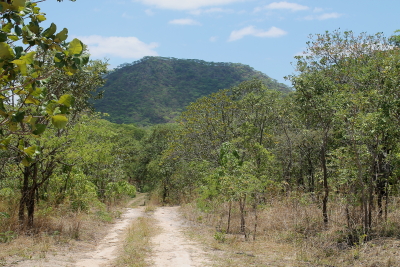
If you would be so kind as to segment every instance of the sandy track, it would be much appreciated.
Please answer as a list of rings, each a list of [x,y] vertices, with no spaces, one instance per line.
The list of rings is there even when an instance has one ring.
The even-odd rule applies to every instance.
[[[151,259],[156,267],[161,267],[206,266],[210,265],[210,261],[207,259],[206,252],[200,248],[200,246],[192,241],[185,237],[182,231],[183,224],[178,212],[178,207],[159,207],[154,213],[154,218],[158,221],[158,225],[161,229],[161,233],[152,239],[153,247],[153,256]]]
[[[44,258],[32,260],[24,260],[17,262],[13,262],[11,266],[20,267],[97,267],[115,266],[113,263],[123,249],[123,243],[125,239],[125,231],[132,223],[136,219],[140,217],[149,216],[153,217],[157,222],[159,229],[159,234],[151,238],[152,252],[151,256],[148,260],[150,266],[161,267],[184,267],[211,266],[210,262],[207,258],[206,252],[197,244],[186,237],[181,230],[185,228],[183,219],[181,219],[178,211],[179,207],[158,207],[153,214],[144,212],[144,206],[136,208],[127,208],[119,220],[109,228],[105,237],[100,241],[96,247],[88,248],[86,243],[74,248],[73,251],[66,251],[61,248],[54,247],[54,253],[48,253]],[[143,201],[143,197],[138,197],[135,202],[139,203]],[[90,252],[84,252],[89,250],[90,248]]]
[[[133,220],[143,215],[143,207],[139,208],[129,208],[122,216],[122,220],[116,223],[109,231],[106,237],[100,242],[95,251],[90,253],[83,259],[79,260],[76,264],[77,267],[92,267],[105,266],[113,261],[118,255],[118,249],[122,248],[122,243],[124,239],[123,233],[126,228],[131,224]]]

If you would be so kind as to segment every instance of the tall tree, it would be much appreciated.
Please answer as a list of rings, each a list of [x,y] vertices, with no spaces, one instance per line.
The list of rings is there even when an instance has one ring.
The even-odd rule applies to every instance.
[[[35,197],[35,192],[50,176],[54,169],[57,161],[54,155],[60,151],[60,147],[46,151],[41,135],[47,130],[59,137],[67,133],[65,128],[69,122],[76,120],[79,112],[86,108],[92,90],[103,83],[101,75],[105,73],[106,68],[103,63],[92,63],[88,65],[89,57],[81,41],[76,39],[66,43],[69,31],[65,28],[57,32],[57,27],[53,22],[46,30],[39,26],[46,19],[45,14],[41,12],[38,3],[21,0],[0,2],[0,20],[3,26],[0,31],[0,55],[1,59],[0,68],[0,148],[13,151],[15,160],[22,171],[19,217],[22,224],[26,223],[29,227],[33,227],[33,220]],[[28,215],[25,221],[25,207]],[[85,75],[82,68],[88,71]]]
[[[324,222],[328,221],[325,199],[329,191],[327,172],[327,151],[333,152],[336,148],[329,145],[330,133],[334,132],[341,140],[339,146],[344,148],[352,156],[348,157],[357,168],[354,173],[355,177],[347,177],[353,180],[356,190],[352,192],[359,197],[362,208],[362,222],[363,230],[367,233],[371,227],[375,192],[378,192],[378,198],[382,198],[382,194],[386,194],[385,190],[387,182],[392,173],[388,164],[388,156],[396,146],[395,138],[398,134],[394,127],[392,115],[397,113],[398,108],[394,104],[398,98],[396,90],[399,84],[397,76],[393,70],[398,64],[399,56],[398,49],[391,46],[382,34],[368,35],[364,33],[356,36],[351,32],[342,32],[336,31],[332,33],[319,34],[311,37],[306,55],[297,57],[297,69],[300,74],[289,77],[296,89],[297,100],[304,115],[303,121],[322,131],[321,160],[323,171],[325,194],[323,204],[323,210]]]

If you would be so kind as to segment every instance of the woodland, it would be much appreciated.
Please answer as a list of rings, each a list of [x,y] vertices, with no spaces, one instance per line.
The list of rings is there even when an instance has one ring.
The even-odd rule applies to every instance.
[[[52,218],[61,214],[87,213],[103,218],[108,216],[109,207],[128,197],[134,197],[137,191],[148,192],[163,205],[191,205],[196,213],[196,222],[216,226],[215,239],[225,243],[227,235],[242,236],[247,243],[267,236],[267,232],[278,231],[281,242],[290,242],[303,246],[316,242],[325,249],[315,257],[328,258],[372,240],[385,237],[400,238],[399,186],[400,152],[399,142],[400,102],[400,38],[397,34],[388,38],[379,33],[374,35],[364,33],[357,35],[350,31],[337,31],[311,35],[304,55],[295,57],[296,74],[286,76],[293,86],[293,90],[272,88],[263,75],[252,77],[248,73],[235,80],[227,70],[225,82],[211,94],[201,96],[199,91],[187,91],[194,99],[177,94],[176,101],[187,105],[182,111],[178,108],[167,118],[176,118],[174,123],[160,123],[150,115],[146,120],[147,128],[128,123],[131,119],[97,112],[93,109],[103,89],[105,94],[116,73],[125,74],[129,68],[141,68],[145,63],[161,70],[160,83],[167,84],[169,80],[166,70],[186,64],[209,71],[222,63],[148,57],[108,73],[106,62],[90,60],[84,44],[78,38],[66,43],[68,29],[57,29],[55,24],[44,30],[39,25],[46,18],[36,3],[20,0],[10,3],[0,2],[2,26],[0,33],[0,242],[9,243],[19,235],[44,233],[48,230],[42,223],[44,218]],[[229,66],[247,72],[245,65],[225,63]],[[98,106],[115,105],[116,97],[105,104],[106,96]],[[174,74],[170,83],[188,82]],[[137,72],[133,77],[142,83],[141,72]],[[271,213],[276,214],[273,220],[264,219]],[[150,69],[143,66],[143,73]]]
[[[148,126],[155,124],[174,122],[180,113],[184,110],[186,106],[200,97],[214,93],[221,89],[229,88],[252,78],[257,78],[261,80],[271,89],[287,92],[291,91],[289,87],[246,65],[235,63],[209,62],[193,59],[181,59],[161,57],[152,57],[148,56],[129,64],[123,64],[106,75],[106,84],[97,90],[105,95],[93,103],[97,111],[110,114],[108,120],[115,123],[133,123],[140,126]]]

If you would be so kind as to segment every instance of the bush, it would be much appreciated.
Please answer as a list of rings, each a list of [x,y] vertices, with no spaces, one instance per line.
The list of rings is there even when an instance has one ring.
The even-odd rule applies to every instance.
[[[122,180],[122,181],[108,183],[105,190],[105,196],[108,201],[114,201],[119,200],[126,196],[132,197],[132,198],[136,196],[136,187],[130,184],[126,181]]]

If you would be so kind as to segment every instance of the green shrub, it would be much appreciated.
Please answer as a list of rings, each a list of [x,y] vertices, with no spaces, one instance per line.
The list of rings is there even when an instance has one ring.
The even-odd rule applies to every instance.
[[[11,241],[16,238],[17,234],[16,236],[15,232],[11,231],[6,231],[8,232],[0,233],[0,243],[7,243]]]
[[[126,196],[132,197],[132,198],[136,196],[136,187],[130,184],[126,181],[122,180],[122,181],[108,183],[105,190],[105,196],[107,200],[112,201],[118,200]]]

